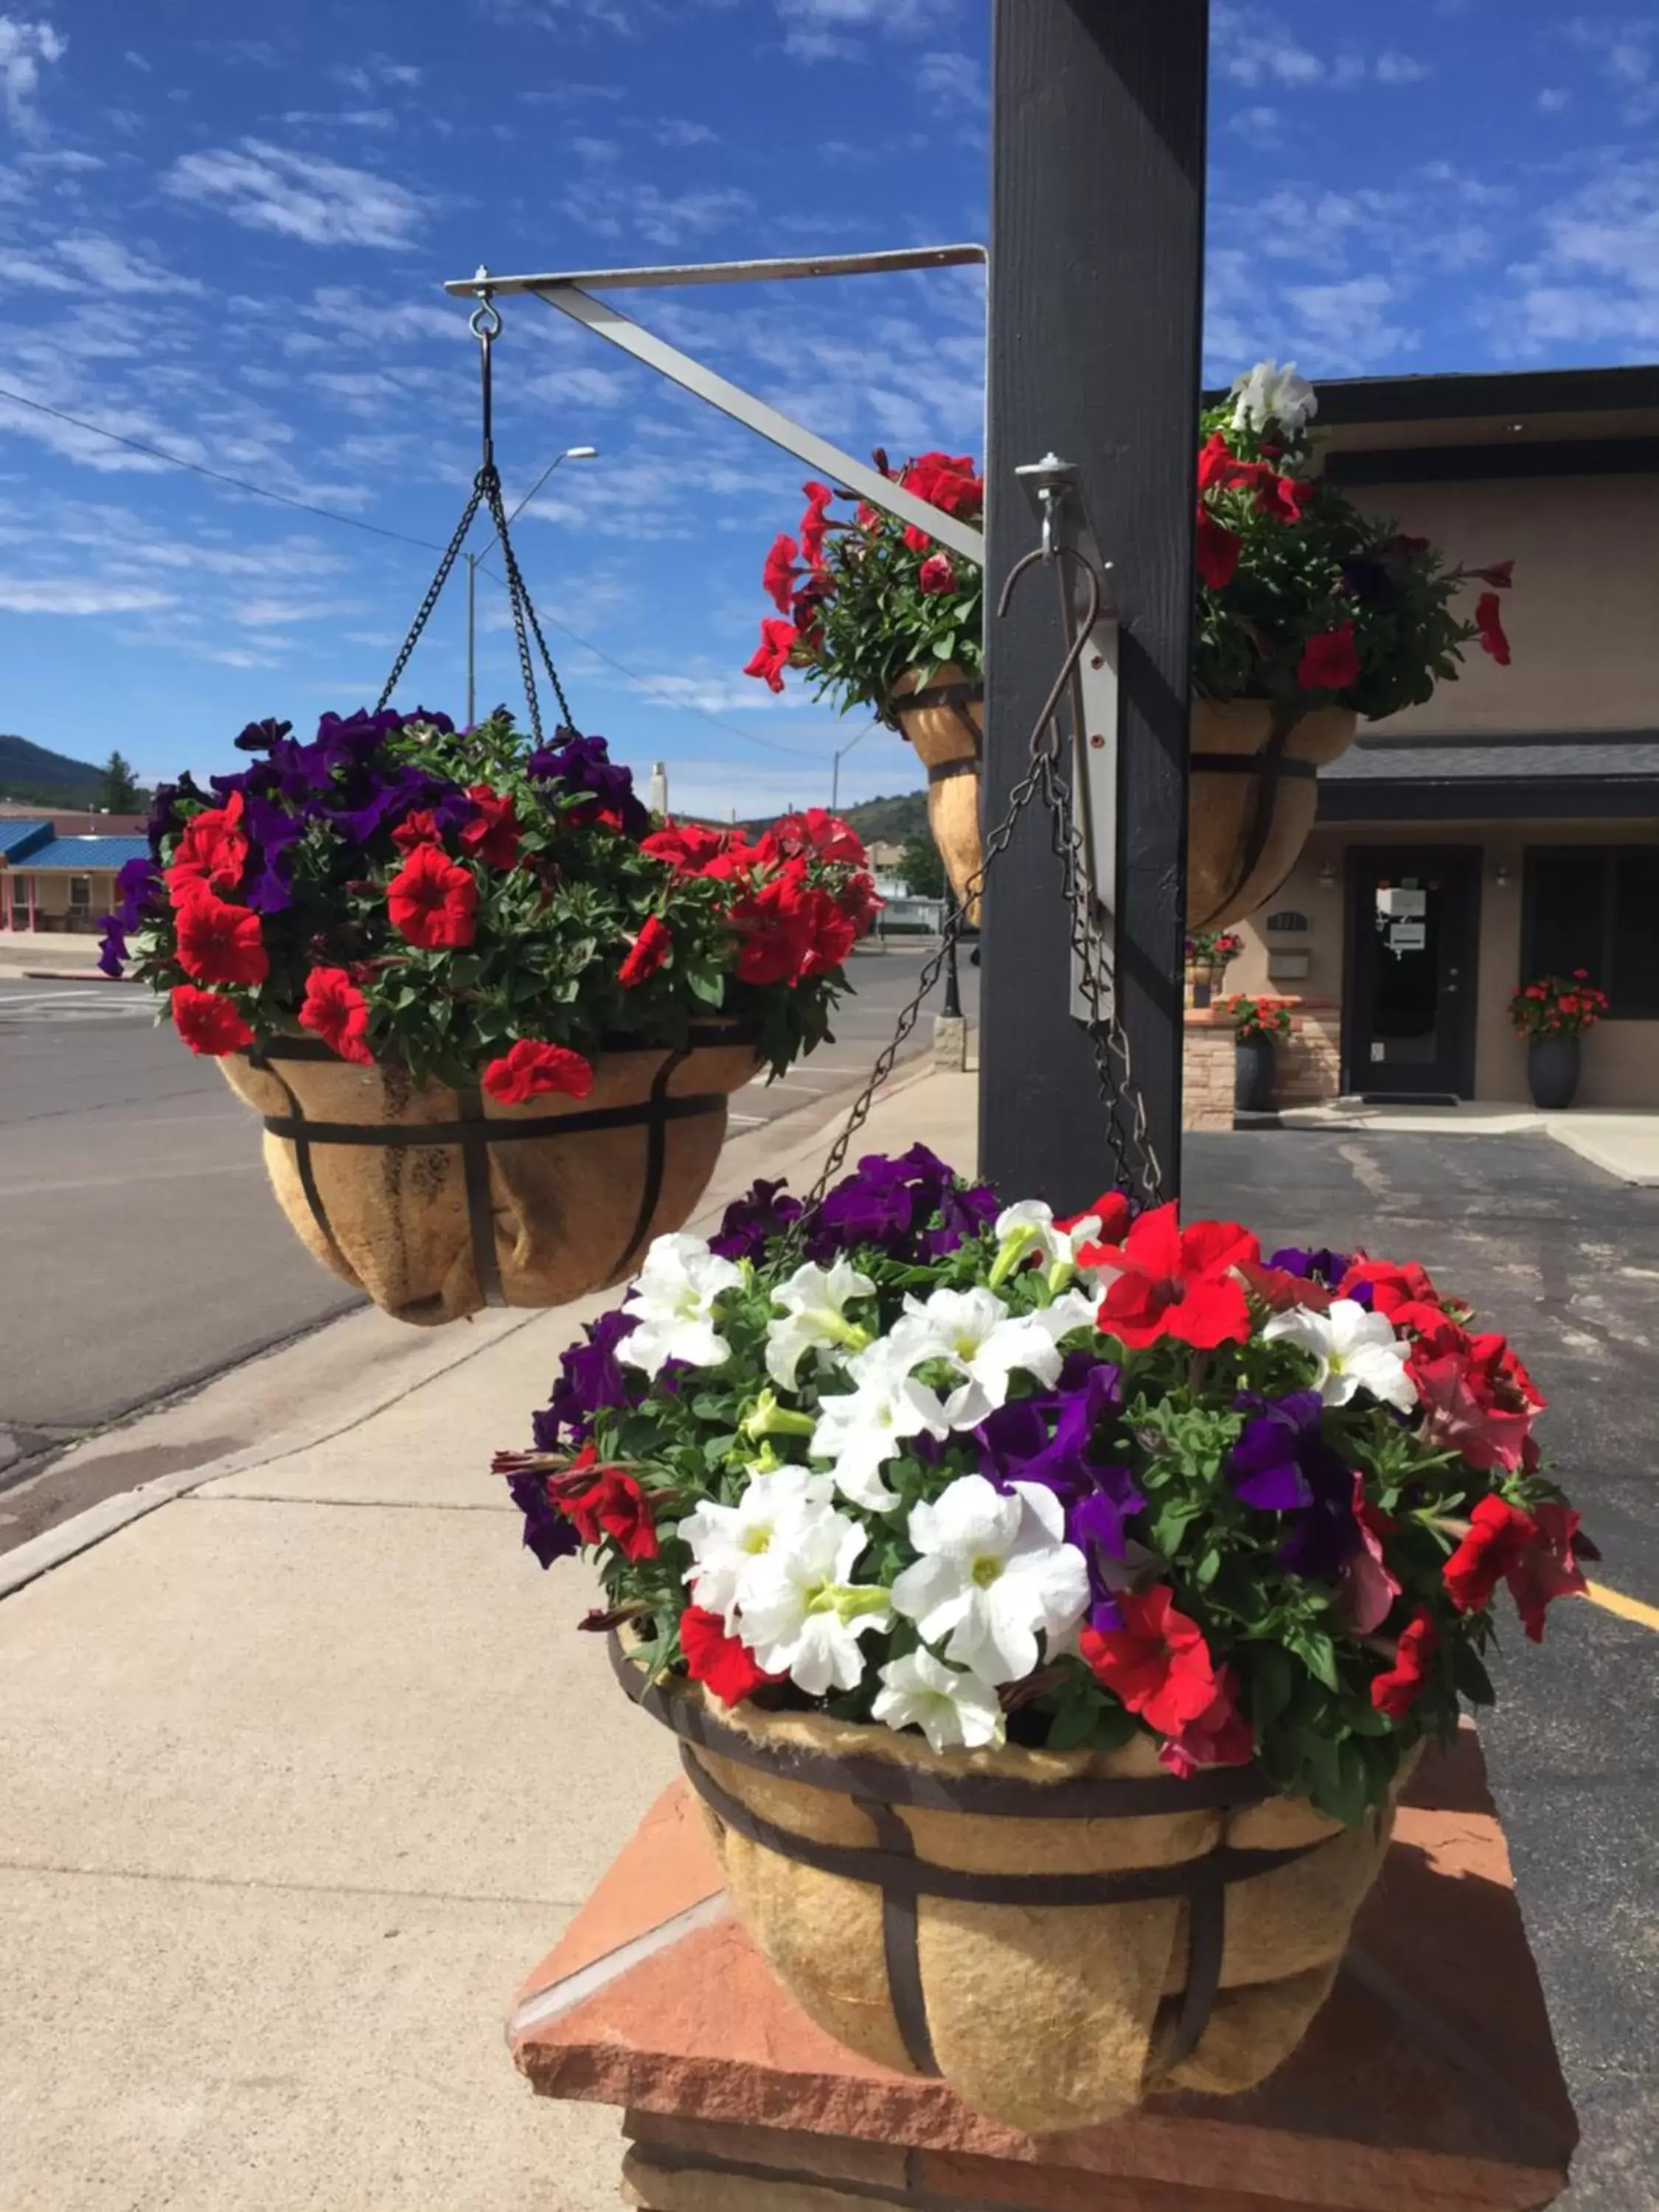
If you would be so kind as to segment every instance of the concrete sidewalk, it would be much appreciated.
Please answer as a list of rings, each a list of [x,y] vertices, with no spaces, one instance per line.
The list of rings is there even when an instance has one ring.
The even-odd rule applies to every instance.
[[[1528,1103],[1468,1100],[1443,1108],[1340,1098],[1306,1107],[1279,1109],[1275,1115],[1259,1118],[1290,1128],[1363,1130],[1375,1133],[1469,1136],[1541,1133],[1629,1186],[1659,1187],[1659,1110],[1577,1108],[1564,1112],[1544,1111]]]
[[[13,2212],[614,2212],[620,2155],[615,2118],[599,2108],[538,2105],[510,2068],[501,2026],[515,1981],[554,1939],[676,1766],[669,1738],[628,1707],[611,1681],[602,1642],[572,1632],[592,1595],[584,1568],[536,1569],[489,1462],[494,1446],[520,1442],[578,1324],[615,1301],[612,1293],[548,1316],[499,1315],[430,1334],[358,1313],[82,1451],[115,1460],[104,1504],[0,1559],[0,2201]],[[919,1135],[961,1167],[973,1159],[975,1079],[927,1073],[898,1078],[853,1150],[902,1150]],[[706,1218],[761,1172],[809,1184],[841,1119],[804,1113],[728,1146]],[[155,1480],[130,1492],[136,1452]]]

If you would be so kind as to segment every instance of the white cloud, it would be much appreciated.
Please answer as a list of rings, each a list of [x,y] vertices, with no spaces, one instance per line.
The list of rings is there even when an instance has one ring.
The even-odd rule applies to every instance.
[[[572,151],[580,159],[597,163],[608,163],[617,160],[622,149],[619,141],[578,135],[569,142]]]
[[[1392,280],[1381,275],[1368,275],[1328,285],[1289,287],[1285,295],[1297,319],[1297,345],[1316,353],[1331,373],[1361,374],[1418,345],[1421,333],[1391,318],[1389,311],[1397,307],[1400,296]]]
[[[412,88],[422,82],[424,72],[418,65],[394,61],[383,55],[373,55],[362,63],[334,65],[328,73],[333,81],[366,95],[384,88]]]
[[[1540,212],[1541,249],[1536,258],[1511,268],[1515,289],[1487,303],[1484,319],[1510,350],[1527,356],[1555,345],[1650,349],[1659,340],[1659,159],[1630,160],[1608,155],[1592,176]]]
[[[131,612],[165,608],[176,604],[173,595],[149,587],[106,584],[78,578],[32,580],[0,576],[0,609],[15,613],[79,616]]]
[[[130,65],[146,74],[153,73],[153,65],[143,54],[134,50],[125,50],[123,55],[124,60]]]
[[[1255,105],[1237,112],[1229,118],[1227,129],[1259,149],[1276,149],[1283,143],[1283,119],[1279,109],[1268,105]]]
[[[1391,88],[1418,83],[1432,74],[1431,66],[1397,49],[1385,49],[1372,58],[1350,45],[1328,60],[1301,43],[1279,18],[1266,9],[1223,0],[1214,15],[1214,63],[1222,77],[1250,88],[1306,89],[1320,84],[1350,90],[1369,82]]]
[[[398,120],[391,110],[381,106],[337,111],[290,110],[283,114],[282,122],[291,127],[322,125],[331,129],[340,127],[381,131],[392,131]]]
[[[160,264],[148,260],[118,240],[104,235],[84,234],[61,238],[52,245],[49,258],[17,251],[0,251],[0,279],[49,291],[79,295],[90,284],[103,291],[118,294],[202,295],[205,288],[197,280],[168,270]]]
[[[318,246],[356,245],[399,250],[410,246],[423,210],[423,201],[401,185],[363,170],[247,137],[238,149],[222,149],[183,155],[162,179],[163,189],[174,198],[217,208],[243,227],[267,230]]]
[[[805,62],[858,58],[866,50],[861,33],[873,32],[896,37],[922,36],[955,21],[958,15],[957,0],[775,0],[779,15],[785,27],[785,52]]]
[[[915,82],[919,92],[955,104],[964,111],[988,111],[989,99],[981,64],[971,56],[955,51],[933,51],[921,54],[915,68]]]
[[[11,124],[21,134],[32,135],[40,125],[34,100],[40,87],[41,64],[55,64],[67,50],[67,42],[51,23],[44,21],[31,21],[0,13],[0,95]]]
[[[702,122],[684,118],[664,117],[660,118],[653,134],[659,143],[673,148],[684,149],[718,143],[718,134],[709,126]]]
[[[330,619],[349,611],[335,599],[302,600],[275,594],[235,602],[231,610],[234,619],[247,628],[257,629],[284,626],[298,623]]]
[[[674,196],[647,183],[596,180],[576,185],[565,194],[562,205],[569,216],[601,236],[617,238],[632,234],[653,245],[670,248],[725,228],[737,218],[751,212],[756,204],[750,193],[731,186],[693,189]]]
[[[1541,112],[1559,113],[1570,105],[1571,94],[1566,89],[1559,88],[1544,88],[1537,94],[1536,105]]]
[[[1431,65],[1398,51],[1386,50],[1376,58],[1373,70],[1376,82],[1382,85],[1402,86],[1421,82],[1433,74]]]

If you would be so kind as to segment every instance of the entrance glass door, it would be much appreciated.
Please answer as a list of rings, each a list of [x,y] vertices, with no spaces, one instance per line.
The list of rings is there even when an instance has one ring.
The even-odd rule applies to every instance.
[[[1364,1095],[1459,1098],[1473,1091],[1476,906],[1479,894],[1479,855],[1457,848],[1409,850],[1355,849],[1349,855],[1349,988],[1346,996],[1345,1088]]]

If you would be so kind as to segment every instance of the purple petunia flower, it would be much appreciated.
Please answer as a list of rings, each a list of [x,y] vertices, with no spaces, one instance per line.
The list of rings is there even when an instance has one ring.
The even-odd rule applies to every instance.
[[[292,732],[292,722],[266,717],[261,721],[248,723],[233,742],[238,750],[253,753],[268,753]]]
[[[616,1347],[636,1326],[634,1318],[620,1308],[611,1310],[585,1328],[586,1342],[569,1347],[561,1356],[562,1374],[554,1384],[548,1407],[532,1415],[532,1431],[537,1449],[550,1451],[561,1449],[562,1431],[578,1445],[588,1439],[594,1413],[602,1409],[625,1407],[635,1402],[640,1389],[628,1379],[616,1355]]]
[[[293,904],[291,848],[305,836],[307,825],[304,818],[260,796],[246,799],[245,820],[252,848],[246,876],[246,902],[255,911],[269,915],[283,911]]]
[[[856,1172],[838,1183],[820,1204],[811,1221],[809,1249],[813,1258],[823,1261],[852,1246],[873,1243],[897,1261],[940,1259],[982,1231],[1000,1212],[1000,1200],[988,1185],[961,1188],[953,1170],[926,1146],[918,1143],[900,1158],[872,1154],[860,1158]]]
[[[786,1194],[784,1181],[761,1181],[726,1208],[718,1234],[709,1240],[711,1251],[728,1260],[759,1261],[768,1242],[781,1234],[803,1212],[801,1200]]]
[[[1069,1357],[1057,1391],[1009,1402],[994,1412],[975,1432],[981,1447],[982,1474],[1005,1492],[1016,1481],[1039,1483],[1053,1490],[1066,1508],[1066,1537],[1085,1556],[1096,1609],[1112,1607],[1116,1581],[1107,1563],[1122,1563],[1127,1550],[1127,1522],[1146,1505],[1130,1468],[1099,1456],[1094,1438],[1103,1417],[1121,1405],[1121,1370],[1085,1353]]]
[[[1249,1506],[1293,1516],[1293,1526],[1277,1555],[1279,1564],[1293,1573],[1328,1579],[1359,1545],[1360,1536],[1352,1510],[1353,1476],[1345,1459],[1325,1440],[1322,1426],[1323,1404],[1317,1391],[1309,1390],[1268,1401],[1246,1393],[1237,1402],[1254,1410],[1228,1460],[1227,1476],[1234,1492]]]
[[[164,884],[159,868],[153,860],[140,858],[125,862],[116,873],[114,887],[118,899],[111,920],[124,933],[140,927],[146,907],[161,897]]]
[[[530,755],[526,772],[533,778],[553,782],[568,796],[587,795],[600,807],[615,812],[625,834],[636,838],[644,836],[651,823],[648,811],[635,795],[632,773],[625,764],[611,760],[605,738],[562,729],[552,744],[542,746]]]
[[[1269,1267],[1319,1284],[1334,1290],[1352,1263],[1351,1257],[1324,1248],[1285,1248],[1273,1253],[1267,1263]]]
[[[126,939],[117,915],[104,916],[100,927],[103,931],[97,967],[106,977],[119,980],[124,973],[124,963],[128,956]]]
[[[580,1540],[574,1525],[550,1500],[543,1476],[523,1474],[508,1479],[508,1492],[525,1516],[523,1542],[545,1570],[560,1558],[573,1556],[580,1550]]]

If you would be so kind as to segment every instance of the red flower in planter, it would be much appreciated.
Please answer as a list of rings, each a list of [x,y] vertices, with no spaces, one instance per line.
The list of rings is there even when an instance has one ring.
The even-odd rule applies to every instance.
[[[1247,1765],[1255,1754],[1255,1735],[1251,1721],[1237,1705],[1237,1680],[1230,1668],[1224,1667],[1218,1672],[1218,1692],[1206,1711],[1172,1735],[1158,1750],[1159,1763],[1184,1778],[1201,1767]]]
[[[1124,1193],[1115,1189],[1108,1189],[1076,1215],[1056,1219],[1054,1225],[1061,1232],[1071,1233],[1081,1221],[1091,1217],[1097,1218],[1100,1224],[1098,1241],[1103,1246],[1121,1243],[1130,1224],[1130,1203]]]
[[[241,791],[234,793],[225,807],[204,810],[187,823],[166,874],[169,895],[175,908],[202,887],[222,893],[235,890],[240,884],[249,853],[249,842],[243,826],[244,799]]]
[[[1241,1263],[1260,1261],[1257,1238],[1237,1224],[1204,1221],[1182,1230],[1176,1201],[1141,1213],[1120,1244],[1095,1244],[1084,1248],[1079,1261],[1084,1267],[1115,1269],[1098,1310],[1097,1326],[1131,1349],[1139,1348],[1170,1336],[1203,1350],[1249,1339],[1250,1322],[1244,1290],[1233,1272]]]
[[[1438,1295],[1427,1273],[1416,1263],[1396,1264],[1358,1255],[1339,1285],[1339,1296],[1352,1298],[1358,1285],[1367,1285],[1370,1287],[1370,1304],[1373,1311],[1392,1317],[1399,1308],[1409,1303],[1439,1308]]]
[[[1293,524],[1303,520],[1316,491],[1313,480],[1279,475],[1267,469],[1256,484],[1256,505],[1259,511],[1282,521]]]
[[[423,949],[459,949],[471,945],[475,936],[477,885],[470,870],[449,860],[441,848],[422,844],[412,851],[387,888],[388,913],[392,924],[408,941]]]
[[[401,854],[408,855],[422,845],[442,847],[442,833],[432,810],[420,810],[407,816],[391,831],[392,841]]]
[[[718,858],[727,848],[726,836],[695,823],[678,824],[670,822],[661,830],[652,833],[641,841],[641,850],[671,865],[678,874],[694,876],[705,872],[708,863]]]
[[[511,795],[497,795],[488,784],[470,786],[467,795],[478,809],[473,818],[459,830],[459,842],[476,858],[491,866],[507,870],[516,864],[522,834]]]
[[[1502,666],[1510,665],[1511,659],[1510,647],[1501,623],[1498,599],[1495,591],[1480,594],[1475,608],[1475,621],[1482,649]]]
[[[660,1547],[654,1524],[654,1506],[636,1480],[617,1468],[597,1468],[595,1447],[589,1443],[562,1477],[555,1477],[547,1484],[550,1497],[571,1522],[583,1544],[593,1547],[606,1534],[616,1540],[627,1559],[635,1562],[657,1557]]]
[[[313,969],[307,979],[304,1000],[298,1018],[301,1026],[318,1035],[340,1058],[362,1065],[374,1065],[374,1054],[365,1042],[370,1018],[368,1000],[343,970],[334,967]]]
[[[1494,1494],[1481,1498],[1471,1516],[1470,1528],[1443,1570],[1443,1580],[1454,1605],[1462,1612],[1480,1611],[1490,1602],[1500,1579],[1507,1582],[1530,1641],[1541,1641],[1547,1606],[1559,1596],[1583,1592],[1586,1582],[1572,1553],[1581,1516],[1566,1507],[1547,1504],[1530,1515]]]
[[[513,1045],[507,1054],[489,1063],[481,1078],[483,1090],[500,1104],[519,1104],[541,1095],[558,1093],[580,1099],[590,1094],[593,1081],[593,1067],[581,1054],[552,1043],[520,1040]]]
[[[1438,1632],[1428,1609],[1420,1606],[1414,1618],[1400,1636],[1394,1665],[1373,1678],[1370,1692],[1373,1708],[1397,1719],[1406,1717],[1428,1684],[1439,1643]]]
[[[934,595],[948,592],[955,588],[957,580],[949,554],[938,550],[921,563],[918,574],[919,589],[925,594]]]
[[[865,866],[867,856],[861,841],[843,819],[823,808],[812,807],[781,817],[766,836],[775,837],[784,852],[811,852],[827,862],[844,862],[859,868]]]
[[[1255,488],[1273,472],[1262,463],[1241,460],[1234,456],[1221,432],[1213,432],[1199,452],[1197,479],[1199,492]]]
[[[258,915],[247,908],[222,901],[204,885],[179,907],[177,927],[178,958],[188,974],[201,983],[258,985],[266,979],[270,964]]]
[[[1357,682],[1361,673],[1352,623],[1344,623],[1333,629],[1310,637],[1305,641],[1298,667],[1298,682],[1304,689],[1339,690]]]
[[[1211,589],[1224,588],[1237,573],[1243,550],[1243,538],[1219,521],[1200,503],[1197,513],[1195,542],[1196,568],[1201,581]]]
[[[184,984],[174,987],[170,994],[170,1011],[176,1030],[192,1052],[200,1055],[217,1057],[244,1049],[253,1042],[253,1032],[231,1000],[214,992]]]
[[[1481,1386],[1480,1370],[1466,1354],[1455,1352],[1425,1357],[1419,1345],[1408,1363],[1408,1371],[1417,1387],[1424,1414],[1421,1435],[1427,1444],[1455,1449],[1470,1466],[1484,1472],[1498,1467],[1512,1471],[1520,1467],[1532,1417],[1530,1408],[1502,1406]]]
[[[799,634],[793,623],[777,617],[763,619],[761,644],[742,672],[747,675],[762,678],[775,693],[783,691],[782,671],[787,664]]]
[[[1476,568],[1468,572],[1471,576],[1483,581],[1496,589],[1507,589],[1512,586],[1515,561],[1511,558],[1486,567]]]
[[[823,566],[823,545],[827,531],[829,509],[835,495],[832,488],[811,479],[803,488],[808,504],[800,523],[800,551],[811,568],[816,570]]]
[[[618,980],[623,988],[632,988],[647,980],[661,968],[672,949],[672,933],[661,919],[655,915],[647,917],[619,969]]]
[[[838,902],[842,912],[853,927],[855,939],[860,939],[870,932],[876,916],[884,903],[876,890],[873,879],[868,873],[861,871],[850,878],[839,895]]]
[[[693,1605],[681,1616],[680,1639],[690,1678],[702,1683],[713,1694],[730,1707],[749,1698],[759,1687],[787,1679],[786,1675],[769,1674],[761,1668],[738,1638],[726,1633],[720,1616]]]
[[[949,515],[964,517],[978,514],[983,505],[983,479],[975,472],[971,455],[951,457],[936,450],[917,457],[908,465],[900,479],[902,487]]]
[[[801,571],[794,565],[800,550],[795,539],[785,533],[779,533],[767,554],[763,570],[763,586],[782,614],[788,614],[796,588],[804,581]]]
[[[1081,1656],[1097,1678],[1159,1733],[1174,1739],[1212,1711],[1224,1689],[1199,1625],[1176,1609],[1170,1588],[1159,1584],[1139,1593],[1124,1591],[1117,1600],[1126,1626],[1118,1632],[1084,1628],[1078,1641]]]

